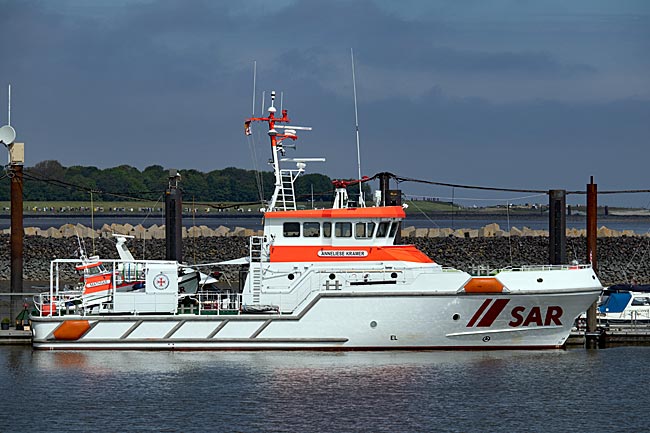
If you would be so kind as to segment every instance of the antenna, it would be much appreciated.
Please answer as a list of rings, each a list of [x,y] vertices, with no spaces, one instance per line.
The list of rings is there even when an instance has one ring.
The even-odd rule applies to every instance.
[[[255,104],[256,84],[256,61],[254,61],[253,74],[253,85],[252,104],[252,117],[256,116],[255,115]]]
[[[353,83],[354,103],[355,117],[356,139],[357,151],[358,173],[358,179],[361,180],[361,173],[360,150],[359,125],[358,118],[357,102],[356,83],[354,61],[353,49],[351,47],[351,55],[352,73]],[[362,182],[359,182],[359,207],[365,207],[365,201],[363,195]]]
[[[8,124],[0,127],[0,142],[8,147],[13,143],[16,137],[16,133],[15,129],[11,125],[11,84],[8,87],[8,92],[9,96],[8,101]],[[11,162],[11,152],[8,157],[9,164]]]
[[[280,102],[280,110],[282,113],[283,107],[283,91],[281,91]]]
[[[262,111],[261,115],[263,118],[265,111],[265,95],[266,91],[263,91],[262,96],[262,100],[261,109]]]

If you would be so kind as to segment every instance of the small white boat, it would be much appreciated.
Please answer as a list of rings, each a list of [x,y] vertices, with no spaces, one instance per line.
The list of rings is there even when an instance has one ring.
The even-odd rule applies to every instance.
[[[650,323],[650,285],[641,285],[619,284],[607,288],[603,293],[597,309],[597,318],[600,323]]]
[[[102,298],[94,299],[62,289],[59,268],[72,260],[60,259],[52,261],[50,291],[36,299],[37,313],[31,317],[34,331],[33,346],[38,349],[49,349],[278,350],[509,349],[559,348],[566,342],[576,317],[599,298],[602,287],[590,265],[533,266],[500,270],[478,276],[437,264],[413,245],[395,245],[395,237],[406,214],[401,206],[351,207],[344,183],[336,183],[336,199],[331,209],[297,210],[293,184],[304,171],[306,163],[322,158],[284,158],[286,140],[297,140],[296,130],[309,129],[291,126],[285,109],[278,118],[273,103],[266,117],[247,119],[246,132],[254,121],[268,124],[276,189],[264,213],[264,236],[251,236],[248,256],[214,266],[246,265],[248,269],[240,290],[227,293],[198,291],[188,294],[179,289],[178,263],[166,261],[104,261],[112,276]],[[133,267],[143,274],[143,287],[136,291],[116,291],[117,272]],[[294,169],[281,168],[281,163],[297,163]]]

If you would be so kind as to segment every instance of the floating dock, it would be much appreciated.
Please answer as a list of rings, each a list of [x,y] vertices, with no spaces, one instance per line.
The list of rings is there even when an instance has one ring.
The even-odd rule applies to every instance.
[[[600,325],[595,333],[591,334],[587,334],[584,330],[578,330],[572,331],[566,343],[568,347],[585,346],[588,337],[592,337],[599,347],[604,348],[604,347],[625,345],[650,345],[650,323],[623,323],[617,324]]]
[[[17,330],[13,328],[8,329],[10,330],[0,330],[0,345],[32,345],[32,334],[31,330]]]

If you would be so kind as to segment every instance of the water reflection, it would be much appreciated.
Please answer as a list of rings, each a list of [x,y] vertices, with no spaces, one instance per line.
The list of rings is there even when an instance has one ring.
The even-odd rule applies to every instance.
[[[86,431],[99,429],[113,431],[299,431],[320,432],[343,431],[562,431],[645,430],[648,420],[641,417],[620,417],[617,407],[642,407],[649,402],[646,393],[638,392],[637,375],[617,375],[617,388],[629,390],[617,396],[618,405],[596,405],[593,396],[609,395],[611,391],[608,379],[616,371],[643,372],[650,347],[609,349],[600,351],[476,352],[115,352],[108,351],[64,352],[33,351],[23,348],[0,348],[0,388],[29,397],[10,400],[0,415],[1,431],[16,431],[27,425],[32,430]]]

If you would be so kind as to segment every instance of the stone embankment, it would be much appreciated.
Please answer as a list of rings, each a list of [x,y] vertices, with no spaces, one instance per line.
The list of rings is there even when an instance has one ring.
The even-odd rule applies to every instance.
[[[66,224],[58,228],[54,227],[43,229],[36,227],[28,227],[24,229],[26,236],[38,236],[57,239],[70,237],[109,238],[114,234],[130,235],[138,239],[165,239],[165,226],[153,225],[149,227],[145,227],[140,224],[134,226],[130,224],[115,224],[105,224],[99,229],[94,230],[79,224]],[[416,228],[412,226],[401,229],[402,237],[430,238],[449,237],[469,238],[486,237],[548,237],[548,230],[535,230],[524,226],[522,229],[513,226],[510,230],[503,230],[496,222],[477,229],[462,228],[458,229],[444,228]],[[210,237],[248,237],[262,234],[262,230],[256,230],[240,227],[230,228],[223,226],[213,229],[203,225],[188,228],[182,227],[182,234],[184,238]],[[598,237],[637,236],[632,230],[616,231],[603,226],[598,229]],[[566,230],[567,237],[586,237],[586,230],[572,228]],[[0,234],[10,234],[10,229],[0,230]],[[644,236],[648,236],[647,232]]]
[[[408,229],[404,229],[402,242],[414,244],[439,264],[469,271],[480,266],[492,268],[513,267],[525,265],[543,264],[548,262],[548,237],[541,235],[489,235],[484,232],[482,238],[454,233],[433,237],[417,236],[417,230],[409,234]],[[617,236],[600,235],[597,243],[599,274],[604,285],[634,281],[640,284],[650,284],[650,238],[643,236],[630,236],[621,234]],[[183,242],[183,260],[189,264],[216,262],[246,256],[248,252],[248,236],[253,235],[235,229],[227,232],[231,235],[199,235],[186,237]],[[24,245],[24,279],[29,280],[49,280],[49,261],[54,258],[74,258],[78,248],[77,236],[54,238],[27,234]],[[127,243],[135,258],[162,259],[165,253],[165,240],[142,236]],[[83,237],[86,251],[104,258],[118,258],[114,240],[103,234],[94,238]],[[585,237],[567,237],[567,257],[569,261],[575,260],[584,264],[586,256],[586,244]],[[0,236],[0,280],[8,280],[10,276],[10,259],[9,236],[4,234]],[[236,276],[237,272],[233,270],[229,275]]]

